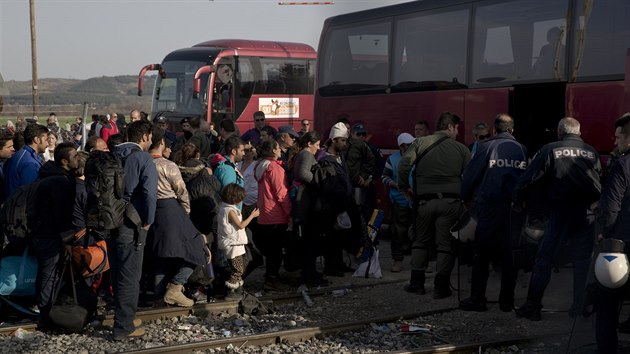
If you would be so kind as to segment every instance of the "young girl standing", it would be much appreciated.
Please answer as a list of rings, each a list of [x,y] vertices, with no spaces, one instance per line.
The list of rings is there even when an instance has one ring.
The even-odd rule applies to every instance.
[[[229,263],[231,273],[229,278],[225,283],[228,288],[232,290],[226,298],[238,297],[241,295],[235,292],[236,289],[242,288],[243,284],[242,276],[244,271],[244,263],[243,256],[246,252],[245,247],[248,241],[245,229],[252,220],[259,215],[259,211],[256,207],[252,212],[245,220],[242,220],[242,215],[237,206],[245,199],[245,191],[243,187],[233,183],[226,186],[221,193],[221,197],[223,202],[220,206],[217,214],[218,226],[218,247],[224,251]]]

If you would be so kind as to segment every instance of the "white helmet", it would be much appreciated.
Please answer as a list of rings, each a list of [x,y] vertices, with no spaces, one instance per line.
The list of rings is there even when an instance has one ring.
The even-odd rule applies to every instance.
[[[595,277],[600,284],[607,288],[615,289],[623,286],[628,279],[628,259],[624,251],[624,241],[613,239],[604,239],[602,243],[600,252],[597,256],[595,263]]]
[[[476,232],[477,222],[475,218],[471,215],[469,209],[463,212],[458,221],[450,230],[452,236],[457,239],[461,242],[467,242],[473,240]]]
[[[544,234],[545,227],[547,222],[546,218],[539,217],[539,218],[532,217],[531,215],[528,215],[525,224],[525,233],[527,241],[532,244],[537,244]]]

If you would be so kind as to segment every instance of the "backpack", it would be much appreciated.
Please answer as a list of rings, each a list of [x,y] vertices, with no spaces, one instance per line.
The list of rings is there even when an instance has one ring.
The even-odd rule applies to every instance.
[[[119,227],[123,224],[127,202],[124,198],[124,175],[123,161],[111,152],[96,151],[92,151],[86,162],[84,173],[85,177],[85,185],[87,193],[86,212],[87,210],[86,227],[97,230],[111,230]]]
[[[5,235],[9,237],[20,238],[30,238],[35,234],[41,225],[41,221],[37,216],[37,204],[35,200],[38,188],[41,180],[39,179],[32,183],[21,186],[14,191],[9,198],[5,201],[0,210],[0,222],[2,226],[2,230]]]

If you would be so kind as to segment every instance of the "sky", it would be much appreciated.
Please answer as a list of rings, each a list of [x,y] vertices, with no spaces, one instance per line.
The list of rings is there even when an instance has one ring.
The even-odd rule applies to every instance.
[[[165,55],[176,49],[188,47],[212,39],[235,38],[301,42],[310,45],[316,49],[323,23],[326,18],[339,14],[405,2],[410,0],[336,0],[334,5],[278,5],[278,0],[35,0],[35,13],[38,72],[38,78],[65,78],[84,79],[92,77],[123,75],[136,75],[144,65],[161,62]],[[0,74],[7,80],[31,80],[30,22],[29,0],[0,0]]]

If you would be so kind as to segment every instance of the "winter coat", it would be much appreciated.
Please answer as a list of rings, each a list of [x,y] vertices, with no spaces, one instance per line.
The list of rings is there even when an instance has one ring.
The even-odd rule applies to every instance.
[[[264,225],[277,224],[288,224],[291,213],[291,203],[287,187],[285,183],[285,171],[280,161],[268,159],[263,159],[256,162],[255,173],[255,178],[258,182],[258,199],[257,204],[261,214],[258,218],[258,224]]]
[[[8,160],[4,163],[5,189],[5,198],[7,198],[19,187],[33,182],[37,179],[39,170],[43,163],[41,157],[30,146],[26,145],[18,151]]]
[[[73,216],[75,197],[75,178],[69,175],[68,172],[50,160],[44,164],[39,171],[39,177],[41,181],[36,191],[35,198],[37,205],[37,217],[41,221],[41,225],[37,231],[35,238],[42,239],[60,239],[62,233],[73,229]]]
[[[214,176],[209,174],[204,163],[196,159],[192,159],[183,163],[183,166],[179,166],[182,177],[186,185],[190,200],[190,219],[198,230],[204,234],[216,233],[217,226],[216,219],[217,207],[221,201],[220,196],[221,184]]]
[[[114,153],[120,158],[125,160],[124,168],[125,176],[125,191],[124,198],[132,204],[139,214],[143,225],[149,225],[153,223],[155,219],[155,215],[157,196],[157,186],[158,180],[156,167],[150,154],[141,150],[138,144],[132,142],[128,142],[116,146]]]

